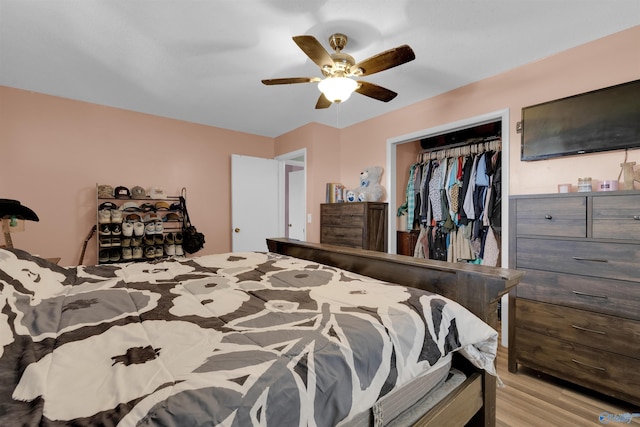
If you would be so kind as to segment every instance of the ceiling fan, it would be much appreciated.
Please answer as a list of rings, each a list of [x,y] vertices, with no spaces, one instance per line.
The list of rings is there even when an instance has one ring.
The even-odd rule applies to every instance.
[[[363,76],[367,76],[398,66],[415,59],[415,54],[409,45],[403,45],[380,53],[357,63],[352,56],[342,52],[347,43],[348,39],[346,35],[337,32],[329,37],[329,44],[335,52],[330,54],[314,36],[308,35],[293,36],[293,40],[310,59],[320,67],[324,79],[317,77],[302,77],[267,79],[261,81],[264,85],[294,84],[318,82],[318,88],[322,92],[314,108],[319,109],[328,108],[331,104],[346,101],[354,91],[358,93],[383,102],[389,102],[397,96],[396,92],[372,83],[355,79]]]

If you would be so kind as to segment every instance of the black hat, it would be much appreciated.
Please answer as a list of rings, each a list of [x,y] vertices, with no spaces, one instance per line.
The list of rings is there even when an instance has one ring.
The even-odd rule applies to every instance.
[[[129,198],[131,197],[130,192],[128,188],[123,186],[119,186],[115,188],[114,192],[114,196],[117,198]]]
[[[34,221],[39,221],[37,214],[29,208],[21,204],[19,201],[11,199],[0,199],[0,219],[13,216],[19,219],[22,219]]]

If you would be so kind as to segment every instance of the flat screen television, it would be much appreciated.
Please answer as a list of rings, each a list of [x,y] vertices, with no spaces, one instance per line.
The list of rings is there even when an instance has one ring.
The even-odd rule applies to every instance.
[[[630,82],[522,108],[522,125],[521,160],[528,161],[547,159],[557,157],[629,148],[640,148],[640,79]]]

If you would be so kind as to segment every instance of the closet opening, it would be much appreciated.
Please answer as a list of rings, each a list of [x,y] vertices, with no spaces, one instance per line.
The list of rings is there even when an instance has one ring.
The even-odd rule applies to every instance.
[[[495,121],[422,138],[413,143],[419,146],[415,161],[410,165],[405,165],[408,170],[404,202],[398,207],[397,254],[450,262],[463,262],[493,266],[500,266],[502,211],[501,121]]]
[[[442,158],[450,155],[455,157],[468,152],[474,156],[487,149],[500,153],[493,157],[493,161],[500,160],[501,167],[500,192],[503,201],[509,200],[509,146],[510,130],[508,109],[504,109],[391,138],[387,142],[387,174],[386,181],[389,192],[388,200],[390,213],[388,227],[389,252],[395,254],[402,250],[398,237],[398,231],[409,231],[409,225],[405,223],[408,215],[397,215],[407,200],[406,193],[410,168],[420,161]],[[492,236],[492,257],[497,266],[505,267],[508,263],[508,231],[509,221],[508,203],[501,202],[499,207],[501,223],[497,234]],[[505,295],[501,303],[501,312],[503,336],[502,341],[503,345],[508,346],[506,331],[508,327],[508,306]],[[454,254],[448,255],[448,260],[454,262],[474,262]],[[421,231],[419,227],[413,234],[416,239]],[[497,245],[499,252],[497,259],[494,251]],[[414,241],[408,247],[415,251]],[[440,257],[446,256],[442,250]]]

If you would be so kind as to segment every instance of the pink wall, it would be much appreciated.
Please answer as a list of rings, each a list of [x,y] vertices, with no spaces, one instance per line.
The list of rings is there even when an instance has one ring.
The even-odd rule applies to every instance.
[[[63,266],[76,263],[85,237],[95,220],[95,184],[161,186],[169,193],[176,193],[183,186],[188,189],[189,209],[194,223],[208,238],[202,254],[228,251],[231,247],[230,190],[230,154],[239,154],[269,158],[303,148],[307,148],[307,206],[313,220],[307,231],[308,241],[319,241],[319,205],[325,200],[325,182],[339,181],[350,187],[357,186],[360,169],[370,165],[386,165],[386,147],[388,139],[503,109],[510,109],[511,171],[510,194],[555,192],[558,182],[576,182],[579,176],[589,175],[596,179],[616,179],[625,152],[615,152],[528,163],[519,162],[519,135],[514,132],[523,106],[640,78],[640,26],[561,53],[341,130],[313,123],[273,139],[105,107],[8,88],[0,86],[0,197],[18,199],[39,213],[40,223],[27,223],[27,232],[15,234],[13,239],[16,246],[47,257],[61,256]],[[95,246],[92,242],[85,257],[85,263],[96,263]],[[630,150],[628,160],[640,163],[640,150]]]
[[[0,170],[0,197],[18,199],[40,216],[40,222],[26,222],[26,232],[13,234],[14,245],[45,257],[61,257],[61,265],[77,264],[83,242],[95,220],[96,198],[95,183],[128,186],[160,186],[168,194],[178,194],[182,186],[187,188],[188,205],[192,221],[206,236],[206,246],[199,254],[229,251],[231,246],[230,189],[230,157],[231,153],[271,158],[275,155],[273,139],[54,97],[0,86],[0,137],[2,166]],[[84,264],[96,263],[95,237],[88,246]]]
[[[521,118],[521,107],[633,80],[640,79],[640,25],[633,28],[472,84],[368,121],[343,129],[340,134],[341,156],[340,179],[344,182],[356,181],[361,169],[365,166],[386,164],[386,141],[391,138],[405,135],[500,110],[510,109],[510,168],[510,194],[546,193],[556,192],[558,183],[576,183],[579,176],[590,176],[594,179],[617,179],[620,169],[619,164],[625,160],[623,151],[533,162],[520,162],[520,135],[515,132],[516,124]],[[635,161],[640,165],[640,149],[628,151],[628,161]]]

